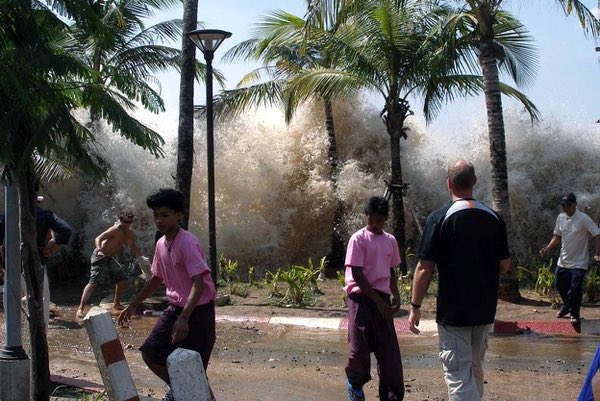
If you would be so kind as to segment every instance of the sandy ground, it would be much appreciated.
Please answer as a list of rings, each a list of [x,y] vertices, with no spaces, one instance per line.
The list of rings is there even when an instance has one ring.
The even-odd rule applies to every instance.
[[[217,342],[209,368],[209,377],[220,401],[243,400],[277,401],[286,400],[346,400],[343,370],[346,357],[345,331],[316,331],[273,325],[241,323],[219,323],[217,327]],[[579,392],[590,360],[597,346],[597,338],[590,336],[545,336],[527,335],[508,338],[492,337],[486,363],[486,400],[526,401],[549,400],[574,400]],[[77,299],[84,283],[58,283],[52,287],[52,299],[57,305],[57,316],[52,319],[49,331],[50,373],[102,383],[86,332],[74,319]],[[403,355],[406,386],[406,400],[438,401],[447,399],[441,367],[437,358],[437,337],[404,335],[399,337]],[[304,308],[274,307],[265,296],[264,289],[254,291],[246,298],[232,296],[232,304],[217,308],[218,314],[256,316],[302,316],[327,317],[345,315],[339,284],[333,279],[321,284],[322,295],[315,299],[312,306]],[[118,329],[134,381],[141,395],[160,399],[166,387],[144,366],[137,350],[155,319],[142,316],[134,321],[129,329]],[[555,320],[556,311],[542,297],[530,292],[524,292],[520,303],[499,302],[497,318],[503,320]],[[367,399],[377,399],[377,373],[373,367],[374,380],[365,387]],[[581,315],[586,318],[600,318],[600,308],[596,305],[585,305]],[[435,300],[430,296],[423,305],[424,318],[433,318]],[[96,302],[110,292],[110,287],[96,292],[92,301]],[[398,313],[403,319],[408,311],[404,308]],[[4,314],[0,312],[0,324],[4,325]],[[0,337],[4,343],[4,330]]]

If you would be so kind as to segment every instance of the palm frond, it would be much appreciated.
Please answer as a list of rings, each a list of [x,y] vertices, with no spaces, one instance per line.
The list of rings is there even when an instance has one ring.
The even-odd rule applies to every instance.
[[[578,0],[556,0],[563,10],[565,15],[569,16],[574,12],[579,20],[581,26],[587,36],[591,36],[595,40],[600,39],[600,21],[589,8],[587,8],[583,2]]]
[[[140,45],[162,43],[168,40],[173,41],[177,41],[181,39],[183,21],[180,19],[174,19],[172,20],[163,21],[141,31],[129,39],[128,43],[128,47],[134,47]]]
[[[84,100],[84,104],[94,113],[99,113],[101,117],[111,124],[113,131],[118,133],[126,139],[148,151],[155,157],[164,157],[164,153],[161,147],[165,143],[160,134],[144,125],[129,114],[122,104],[124,100],[122,97],[120,102],[115,99],[119,95],[115,92],[109,92],[100,86],[88,86]],[[129,103],[128,108],[132,106]]]
[[[76,175],[77,171],[74,166],[68,165],[63,158],[53,158],[50,156],[42,156],[36,153],[35,153],[33,158],[34,168],[37,177],[41,179],[49,182],[57,180],[58,181],[63,181],[73,177]]]
[[[265,77],[272,78],[276,77],[278,72],[277,67],[271,66],[264,67],[256,68],[242,77],[236,86],[241,89],[243,87],[252,85],[263,80]]]
[[[431,122],[439,113],[444,105],[451,102],[461,97],[472,96],[482,92],[482,77],[477,75],[445,75],[429,80],[420,86],[420,92],[423,99],[423,112],[427,123]]]
[[[525,109],[530,116],[532,122],[539,121],[540,117],[539,111],[535,105],[526,95],[514,88],[504,83],[500,82],[499,86],[502,93],[519,101],[525,108]]]
[[[356,93],[361,89],[369,85],[369,82],[358,76],[344,71],[327,69],[313,69],[315,70],[305,71],[290,79],[287,90],[296,97],[298,102],[306,101],[316,95],[334,100],[340,97],[349,97]]]
[[[534,40],[523,25],[510,14],[505,12],[500,11],[496,15],[497,22],[494,27],[496,41],[504,48],[504,58],[499,64],[500,69],[505,72],[509,73],[519,87],[528,85],[533,81],[536,76],[539,56],[537,50],[534,45]]]
[[[246,87],[223,91],[215,98],[214,104],[215,116],[221,119],[227,119],[238,115],[244,111],[261,106],[282,106],[282,92],[286,82],[280,81],[270,81]]]

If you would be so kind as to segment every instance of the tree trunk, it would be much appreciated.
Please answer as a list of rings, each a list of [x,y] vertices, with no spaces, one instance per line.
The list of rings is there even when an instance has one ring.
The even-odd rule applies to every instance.
[[[43,313],[43,292],[42,288],[43,278],[43,271],[40,260],[36,237],[35,215],[33,182],[35,178],[32,165],[26,171],[17,172],[17,184],[19,196],[19,208],[22,269],[26,284],[27,292],[28,318],[31,349],[31,384],[32,388],[31,399],[36,401],[48,400],[50,396],[49,385],[49,360],[47,339]]]
[[[191,202],[191,187],[194,159],[194,86],[195,56],[196,48],[193,42],[187,37],[186,33],[195,30],[197,26],[198,0],[184,0],[182,50],[181,65],[179,109],[178,144],[177,153],[176,188],[184,194],[185,204],[184,216],[181,226],[186,229],[188,228],[189,217],[189,213]]]
[[[499,85],[498,69],[495,55],[490,44],[481,52],[480,61],[482,67],[489,136],[492,186],[492,206],[503,218],[510,232],[512,222],[508,187],[508,174],[504,123],[501,96]],[[506,300],[516,300],[520,298],[518,279],[516,269],[512,268],[502,276],[499,292],[499,298]]]
[[[336,142],[333,112],[331,100],[326,98],[325,103],[326,128],[328,136],[328,157],[330,168],[330,179],[334,192],[334,197],[335,209],[331,235],[331,247],[329,255],[327,257],[327,265],[325,275],[331,278],[335,278],[338,271],[343,270],[344,266],[345,247],[344,238],[346,232],[344,218],[344,204],[338,195],[339,161]]]
[[[397,88],[392,87],[386,104],[386,108],[383,117],[386,128],[390,138],[391,162],[391,180],[389,184],[389,190],[392,195],[392,212],[393,216],[392,227],[392,232],[396,239],[400,251],[401,261],[401,271],[402,275],[406,274],[408,269],[406,258],[406,225],[404,203],[403,197],[405,186],[403,179],[400,152],[400,139],[406,136],[404,132],[404,122],[406,118],[410,113],[410,108],[408,102],[403,99],[398,99]]]
[[[403,276],[407,273],[406,250],[406,227],[404,201],[403,198],[404,187],[400,154],[400,136],[390,136],[391,148],[391,175],[390,190],[392,194],[392,211],[393,215],[392,232],[395,237],[399,247],[401,259],[401,272]]]

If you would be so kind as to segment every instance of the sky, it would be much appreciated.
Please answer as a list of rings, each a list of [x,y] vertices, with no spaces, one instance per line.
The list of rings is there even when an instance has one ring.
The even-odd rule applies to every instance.
[[[537,106],[544,118],[570,119],[592,124],[600,119],[600,52],[595,52],[595,47],[600,45],[585,36],[575,16],[566,17],[554,0],[505,0],[505,8],[512,12],[528,29],[535,39],[539,54],[539,66],[536,80],[527,87],[521,89]],[[258,66],[247,62],[225,63],[220,59],[229,48],[251,37],[253,26],[259,17],[279,8],[302,17],[305,13],[306,0],[199,0],[198,18],[206,29],[221,29],[231,32],[232,36],[224,42],[214,55],[213,67],[223,73],[227,81],[227,88],[234,88],[241,78]],[[162,123],[169,126],[168,131],[177,132],[179,77],[174,72],[157,75],[162,84],[162,95],[165,100],[167,111],[158,117]],[[472,98],[464,101],[460,100],[444,108],[438,118],[433,122],[432,127],[451,127],[457,118],[466,113],[484,116],[485,110],[482,98]],[[182,17],[182,9],[172,9],[157,16],[155,21]],[[205,85],[196,84],[195,99],[196,104],[205,104]],[[598,0],[583,0],[584,4],[598,16]],[[504,103],[506,107],[519,107],[508,98]],[[203,61],[201,52],[197,50],[197,58]],[[215,83],[214,92],[218,94],[219,88]],[[374,98],[376,104],[382,99]],[[415,111],[418,117],[418,104]]]

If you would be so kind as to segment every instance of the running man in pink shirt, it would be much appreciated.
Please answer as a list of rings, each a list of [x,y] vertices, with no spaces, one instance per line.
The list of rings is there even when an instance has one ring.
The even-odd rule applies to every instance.
[[[389,213],[389,205],[387,200],[381,197],[371,197],[365,207],[367,226],[354,233],[349,240],[345,262],[345,285],[344,290],[348,296],[348,339],[349,349],[348,362],[345,369],[347,380],[348,397],[350,401],[365,401],[365,396],[362,388],[371,379],[370,368],[370,354],[374,352],[377,362],[380,381],[379,386],[379,397],[381,401],[403,401],[405,391],[401,356],[392,316],[399,308],[400,304],[396,270],[401,262],[396,238],[383,230]]]
[[[118,323],[123,325],[129,322],[131,316],[142,302],[164,283],[169,304],[140,349],[143,359],[149,368],[161,379],[170,386],[170,381],[167,368],[167,358],[176,348],[184,348],[196,351],[200,354],[206,372],[216,337],[215,328],[215,311],[214,302],[216,291],[203,251],[198,240],[192,233],[180,228],[179,221],[183,218],[184,208],[184,195],[175,189],[161,189],[147,198],[146,203],[153,211],[156,228],[164,235],[157,242],[151,270],[152,278],[129,305],[119,314]],[[162,400],[168,401],[174,400],[170,389]]]

